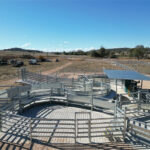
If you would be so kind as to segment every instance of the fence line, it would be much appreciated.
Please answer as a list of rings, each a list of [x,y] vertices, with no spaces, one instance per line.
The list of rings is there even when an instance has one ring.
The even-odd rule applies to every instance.
[[[19,111],[21,111],[25,108],[34,104],[47,101],[48,102],[63,102],[67,104],[76,104],[81,105],[87,107],[91,107],[91,111],[94,108],[100,108],[96,100],[97,96],[105,94],[107,90],[111,90],[108,85],[101,82],[87,80],[85,76],[80,81],[72,79],[68,79],[49,76],[44,76],[40,74],[37,74],[24,71],[24,74],[22,71],[22,77],[23,81],[32,80],[42,84],[31,84],[34,85],[39,85],[41,89],[44,84],[52,84],[51,86],[47,86],[48,88],[44,90],[38,90],[33,92],[30,88],[16,88],[14,87],[8,90],[10,92],[16,91],[17,95],[13,95],[8,99],[1,98],[2,100],[0,104],[2,108],[0,112],[0,129],[9,134],[27,137],[31,140],[36,139],[41,140],[44,136],[44,138],[48,137],[50,142],[54,138],[72,138],[76,143],[79,138],[88,138],[90,143],[92,140],[92,138],[99,137],[108,137],[123,136],[124,140],[126,137],[126,133],[128,130],[131,134],[138,132],[139,136],[149,137],[149,125],[141,123],[136,120],[132,121],[127,115],[132,112],[130,108],[123,110],[123,105],[127,103],[122,101],[122,97],[120,95],[115,109],[115,117],[109,118],[92,118],[89,114],[89,118],[61,119],[30,118],[23,117],[19,115],[13,114]],[[131,94],[133,99],[129,102],[133,104],[138,104],[138,108],[132,111],[135,112],[140,112],[141,108],[141,104],[144,103],[144,98],[147,99],[146,103],[149,103],[149,93],[141,91],[140,92]],[[54,82],[57,82],[57,87],[52,86]],[[8,108],[11,113],[5,113]],[[65,84],[66,80],[69,83]],[[39,96],[40,100],[36,98]],[[98,91],[96,90],[98,86]]]
[[[74,140],[75,143],[79,139],[84,138],[88,138],[90,143],[92,140],[92,138],[101,137],[106,137],[110,136],[110,135],[114,137],[118,136],[123,137],[124,125],[123,117],[119,117],[120,121],[114,119],[114,117],[108,118],[92,118],[90,117],[86,119],[75,118],[73,119],[56,119],[36,118],[29,118],[18,115],[6,113],[2,113],[4,114],[1,114],[2,128],[1,126],[2,131],[7,133],[8,134],[13,134],[14,136],[25,137],[30,139],[31,141],[35,139],[40,140],[46,141],[47,143],[49,138],[66,138]],[[89,114],[90,116],[90,111]]]

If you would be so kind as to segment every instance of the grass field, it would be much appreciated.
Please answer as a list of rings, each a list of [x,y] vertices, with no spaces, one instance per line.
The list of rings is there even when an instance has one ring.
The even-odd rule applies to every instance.
[[[120,63],[128,66],[133,67],[133,65],[134,63],[134,68],[136,66],[138,66],[138,71],[144,73],[149,74],[150,72],[150,65],[140,64],[136,64],[133,62],[137,60],[133,60],[132,59],[133,63],[132,65],[131,62],[127,61],[127,59],[112,59],[114,60],[108,59],[93,58],[86,56],[71,56],[55,55],[44,53],[35,53],[13,52],[4,52],[0,53],[0,56],[11,56],[23,61],[25,65],[22,67],[26,67],[26,69],[33,72],[37,72],[41,71],[44,74],[53,74],[57,73],[64,74],[79,74],[83,73],[87,74],[92,73],[102,73],[103,71],[103,69],[122,69],[118,66],[117,66],[112,62],[117,61]],[[19,72],[20,68],[14,67],[13,67],[10,65],[6,65],[4,66],[0,66],[0,84],[3,85],[11,84],[11,81],[17,80],[19,76]],[[28,59],[24,59],[19,57],[25,54],[29,54],[33,56],[37,57],[41,55],[45,56],[46,58],[50,60],[50,62],[40,62],[40,64],[38,65],[29,65],[28,63]],[[60,59],[59,60],[59,62],[55,62],[56,58]],[[145,62],[148,60],[144,60]]]
[[[130,60],[120,60],[119,62],[125,65],[130,67],[135,70],[141,73],[148,74],[150,74],[150,61],[148,60],[142,60],[138,61],[134,59]]]

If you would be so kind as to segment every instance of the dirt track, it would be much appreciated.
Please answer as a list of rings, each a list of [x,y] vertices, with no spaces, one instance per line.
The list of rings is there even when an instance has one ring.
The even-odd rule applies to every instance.
[[[73,64],[71,63],[73,62],[69,62],[59,67],[57,67],[53,69],[46,71],[42,72],[42,74],[47,75],[48,75],[58,72],[58,71],[67,67]]]
[[[53,69],[46,71],[42,72],[42,74],[47,75],[53,74],[59,71],[60,70],[65,68],[73,64],[71,63],[73,62],[69,62],[59,67],[57,67]],[[3,80],[0,84],[3,85],[13,85],[18,79],[19,78],[15,78],[10,80],[4,81]]]
[[[53,69],[42,72],[42,74],[47,75],[55,74],[55,73],[60,71],[64,69],[65,68],[70,67],[71,69],[71,65],[72,67],[74,61],[69,61],[71,62],[67,62],[64,64],[54,68]],[[73,78],[77,78],[78,76],[78,74],[82,74],[83,73],[81,68],[81,72],[77,71],[79,72],[72,72],[74,71],[70,72],[72,71],[68,72],[65,72],[58,74],[62,77]],[[3,80],[0,84],[3,85],[14,85],[14,82],[18,80],[18,78],[15,78],[10,80],[4,81]],[[143,81],[143,88],[146,89],[150,89],[150,81]],[[92,58],[92,61],[96,61],[98,63],[97,61],[99,60],[93,60]],[[86,73],[86,74],[90,74],[93,72],[88,72],[90,73]],[[101,73],[100,71],[99,73]]]

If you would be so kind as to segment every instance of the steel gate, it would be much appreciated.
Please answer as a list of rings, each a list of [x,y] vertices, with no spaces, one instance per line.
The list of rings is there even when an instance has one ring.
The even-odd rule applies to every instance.
[[[76,112],[75,115],[75,141],[76,143],[78,138],[80,141],[80,142],[85,143],[91,142],[91,112]]]

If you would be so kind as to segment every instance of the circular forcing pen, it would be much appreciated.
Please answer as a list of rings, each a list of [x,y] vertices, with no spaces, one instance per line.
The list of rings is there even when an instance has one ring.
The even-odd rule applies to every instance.
[[[21,73],[23,82],[27,83],[27,85],[18,87],[11,88],[7,90],[8,97],[11,97],[11,103],[6,104],[6,109],[1,114],[0,118],[2,122],[1,129],[2,133],[6,133],[12,137],[16,140],[17,138],[26,139],[30,140],[31,142],[36,140],[41,141],[48,143],[90,143],[92,142],[97,143],[110,142],[114,137],[120,138],[120,141],[123,141],[124,135],[124,116],[114,116],[114,112],[115,104],[110,102],[110,97],[114,94],[111,90],[109,85],[104,77],[92,77],[81,76],[77,79],[60,78],[51,76],[45,76],[23,70]]]
[[[51,103],[41,103],[33,106],[28,107],[23,110],[19,115],[29,118],[32,120],[32,138],[45,141],[52,143],[69,143],[74,143],[75,141],[74,140],[76,136],[76,142],[89,143],[91,139],[93,143],[94,142],[109,142],[109,139],[105,137],[99,137],[100,135],[104,135],[106,130],[104,127],[104,124],[99,124],[103,122],[102,118],[105,118],[106,123],[105,125],[110,125],[110,119],[113,121],[112,115],[107,114],[97,111],[92,111],[83,107],[79,106],[75,106],[71,105],[67,106],[63,104]],[[93,126],[94,127],[95,127],[90,134],[92,133],[91,138],[90,140],[89,137],[89,129]],[[98,134],[96,129],[101,127],[102,129]]]

